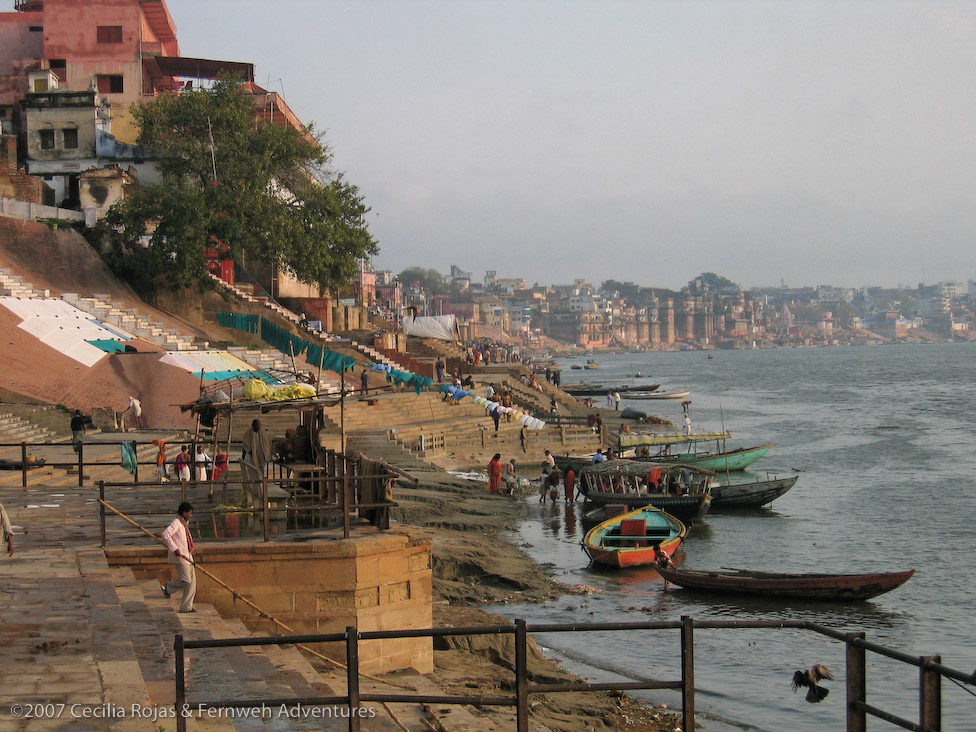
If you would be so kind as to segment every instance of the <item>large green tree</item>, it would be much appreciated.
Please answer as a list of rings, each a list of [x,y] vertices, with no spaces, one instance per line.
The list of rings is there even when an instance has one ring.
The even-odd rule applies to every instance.
[[[402,271],[398,276],[401,283],[408,286],[414,282],[418,282],[422,288],[431,294],[440,295],[449,293],[451,289],[448,282],[442,274],[434,269],[417,266],[413,266]]]
[[[204,249],[227,246],[227,256],[247,262],[255,260],[289,269],[300,281],[323,288],[339,286],[355,274],[357,260],[379,251],[364,222],[368,209],[357,187],[331,168],[332,154],[320,136],[310,129],[301,132],[258,119],[253,97],[238,80],[220,80],[210,88],[162,95],[132,110],[140,129],[138,143],[148,149],[161,174],[161,181],[134,185],[108,215],[114,232],[114,264],[147,293],[163,278],[170,286],[185,287],[205,274]]]

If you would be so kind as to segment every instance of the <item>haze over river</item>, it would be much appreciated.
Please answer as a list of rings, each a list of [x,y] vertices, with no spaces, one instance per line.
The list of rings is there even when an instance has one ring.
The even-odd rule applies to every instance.
[[[976,531],[973,526],[976,486],[976,345],[947,344],[805,349],[648,353],[597,357],[599,371],[569,370],[584,359],[560,359],[564,382],[661,383],[661,389],[691,389],[691,414],[695,431],[730,429],[729,449],[772,442],[772,451],[750,469],[755,473],[801,471],[796,486],[768,508],[746,512],[712,512],[691,533],[677,557],[688,569],[716,569],[725,566],[781,571],[872,572],[917,568],[917,574],[899,589],[864,603],[830,604],[700,595],[668,587],[652,569],[608,573],[589,568],[581,547],[581,504],[540,507],[535,496],[526,497],[532,512],[515,537],[536,561],[555,565],[555,578],[568,585],[585,584],[601,590],[593,596],[568,595],[541,606],[512,605],[489,608],[510,617],[536,622],[611,622],[647,619],[799,619],[866,634],[868,640],[914,655],[941,654],[943,664],[967,672],[976,668]],[[698,722],[707,730],[809,731],[844,730],[844,644],[807,630],[696,630],[695,637]],[[562,633],[538,637],[539,642],[591,680],[638,678],[680,679],[678,630],[639,633]],[[918,669],[868,653],[868,703],[913,721],[918,716]],[[976,697],[947,679],[943,681],[943,730],[976,730]],[[822,662],[833,670],[837,680],[823,682],[832,692],[822,704],[809,704],[789,686],[794,671]],[[681,409],[679,401],[623,401],[627,405],[670,419],[680,429]],[[519,456],[527,477],[537,478],[542,456]],[[677,693],[656,691],[644,697],[680,708]],[[868,718],[870,729],[896,729],[892,724]]]

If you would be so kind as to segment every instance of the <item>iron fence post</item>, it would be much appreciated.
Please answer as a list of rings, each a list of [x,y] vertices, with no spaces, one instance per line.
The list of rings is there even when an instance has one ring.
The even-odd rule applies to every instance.
[[[527,652],[527,638],[526,623],[524,619],[515,619],[515,659],[517,732],[528,732],[528,722],[529,710],[528,701]]]
[[[859,640],[863,641],[866,636],[863,632],[847,633],[846,640],[846,682],[847,704],[847,732],[867,732],[867,715],[865,709],[867,689],[866,672],[866,650],[854,642]]]
[[[83,458],[84,445],[83,441],[78,444],[78,487],[80,488],[84,486],[84,456]]]
[[[941,732],[941,675],[937,672],[930,670],[929,663],[941,663],[941,655],[920,657],[920,715],[919,719],[921,728],[927,732]]]
[[[22,466],[21,470],[22,474],[22,487],[27,489],[28,483],[28,476],[27,453],[27,446],[26,442],[21,442],[21,458]]]
[[[269,501],[268,490],[268,484],[266,476],[262,478],[262,501],[263,523],[263,538],[264,542],[270,542],[270,526],[268,505]]]
[[[346,631],[347,679],[347,690],[349,709],[349,732],[359,732],[360,728],[359,708],[360,704],[359,673],[358,632],[355,626],[347,626]]]
[[[177,732],[186,732],[187,726],[185,714],[185,701],[186,697],[184,659],[184,638],[182,634],[176,634],[174,641],[175,671],[175,697],[174,706],[176,717],[176,726]]]
[[[133,483],[139,483],[139,469],[138,446],[138,441],[132,441],[133,446],[134,458],[134,464]]]
[[[682,712],[683,730],[695,730],[695,687],[694,660],[694,619],[689,616],[682,616],[681,637],[682,702]]]
[[[105,495],[104,480],[99,480],[99,495],[100,501],[99,505],[100,523],[101,545],[104,549],[106,545],[106,511],[104,503],[105,499]]]

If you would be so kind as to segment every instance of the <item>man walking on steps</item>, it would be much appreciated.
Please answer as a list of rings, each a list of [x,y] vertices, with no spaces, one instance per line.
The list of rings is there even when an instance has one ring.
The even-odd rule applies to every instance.
[[[187,524],[193,513],[193,506],[186,501],[178,505],[178,516],[162,533],[162,538],[168,549],[168,562],[176,565],[177,579],[161,586],[162,593],[167,598],[179,590],[183,590],[180,608],[181,613],[195,612],[193,605],[196,588],[195,568],[192,555],[194,544]]]

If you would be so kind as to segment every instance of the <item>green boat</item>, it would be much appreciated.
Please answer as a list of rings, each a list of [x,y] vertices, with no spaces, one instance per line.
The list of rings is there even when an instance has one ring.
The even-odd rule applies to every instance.
[[[720,473],[730,471],[741,471],[763,457],[771,447],[771,443],[753,447],[736,449],[725,452],[711,452],[660,454],[648,457],[637,457],[638,460],[665,464],[676,463],[692,466]]]

